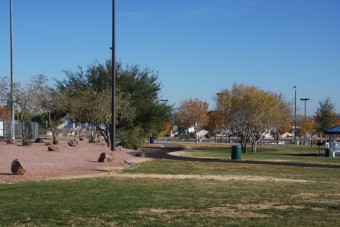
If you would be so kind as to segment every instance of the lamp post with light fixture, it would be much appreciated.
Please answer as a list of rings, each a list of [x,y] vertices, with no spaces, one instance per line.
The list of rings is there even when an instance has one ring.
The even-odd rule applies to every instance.
[[[295,102],[294,115],[294,144],[298,143],[297,142],[296,139],[296,117],[297,119],[296,110],[296,96],[297,88],[298,87],[294,86],[295,96],[294,98]]]
[[[222,109],[218,110],[220,111],[221,117],[221,143],[223,143],[223,122],[224,124],[223,119]],[[220,98],[223,94],[224,93],[217,93],[217,96]],[[225,139],[228,140],[228,138]]]
[[[13,21],[12,16],[13,12],[12,7],[12,0],[10,0],[10,79],[11,77],[10,84],[10,96],[11,114],[11,139],[14,140],[15,138],[15,127],[14,120],[15,122],[14,115],[14,74],[13,55]]]
[[[304,116],[306,119],[306,101],[309,101],[311,99],[307,98],[302,98],[299,100],[304,101]]]
[[[115,59],[116,46],[115,45],[115,0],[112,0],[112,48],[111,46],[112,54],[112,67],[111,71],[112,75],[112,107],[111,112],[112,120],[112,124],[111,132],[112,130],[111,137],[111,151],[113,151],[115,150],[116,138],[116,83],[115,64],[116,64]]]
[[[302,98],[299,100],[304,101],[304,117],[306,121],[306,102],[310,100],[309,98]],[[305,133],[304,138],[304,142],[305,144],[307,140],[307,136]]]

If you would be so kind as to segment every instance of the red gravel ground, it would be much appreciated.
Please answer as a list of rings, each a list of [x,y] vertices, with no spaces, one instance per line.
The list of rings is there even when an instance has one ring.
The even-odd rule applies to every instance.
[[[137,158],[131,154],[131,150],[119,149],[113,153],[114,157],[114,161],[107,163],[99,163],[98,158],[102,152],[111,152],[109,148],[104,144],[95,144],[81,141],[77,147],[71,147],[67,144],[68,140],[61,140],[57,146],[60,148],[60,151],[48,151],[48,147],[43,143],[34,143],[30,146],[25,146],[9,144],[6,144],[5,141],[0,141],[0,183],[6,183],[31,180],[44,180],[87,175],[102,174],[114,169],[120,169],[130,167],[125,161]],[[26,171],[24,175],[13,175],[11,171],[11,162],[17,158]]]

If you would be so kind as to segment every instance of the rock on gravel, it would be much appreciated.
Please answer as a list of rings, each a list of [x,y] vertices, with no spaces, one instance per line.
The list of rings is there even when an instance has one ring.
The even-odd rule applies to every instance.
[[[14,175],[23,175],[25,174],[25,170],[24,168],[18,160],[19,159],[15,159],[15,161],[14,159],[11,165],[11,170]]]
[[[48,151],[60,151],[60,148],[57,146],[49,146],[48,149]]]
[[[111,151],[110,153],[108,152],[103,152],[102,154],[101,152],[99,159],[98,157],[98,162],[112,162],[114,159],[114,157]]]
[[[72,147],[77,147],[79,145],[78,141],[73,140],[69,140],[71,141],[68,141],[68,145]]]
[[[99,144],[83,142],[76,147],[70,147],[67,140],[60,140],[58,146],[61,152],[47,152],[47,145],[40,143],[34,143],[30,146],[24,146],[8,144],[4,141],[0,141],[0,183],[33,180],[41,180],[62,178],[69,177],[75,177],[87,175],[105,174],[112,171],[130,167],[124,160],[136,159],[138,158],[129,153],[133,151],[122,148],[113,152],[103,143]],[[11,162],[16,159],[20,160],[21,165],[24,166],[26,171],[24,175],[13,175],[11,171]],[[102,152],[112,153],[114,158],[111,162],[103,163],[98,163],[98,158]]]

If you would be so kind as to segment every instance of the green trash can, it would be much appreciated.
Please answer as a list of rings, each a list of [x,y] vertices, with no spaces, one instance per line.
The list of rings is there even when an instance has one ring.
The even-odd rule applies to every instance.
[[[325,151],[325,156],[328,157],[333,157],[333,153],[331,148],[326,148]]]
[[[233,160],[241,160],[241,155],[242,153],[241,146],[237,145],[233,145],[232,147],[231,158]]]

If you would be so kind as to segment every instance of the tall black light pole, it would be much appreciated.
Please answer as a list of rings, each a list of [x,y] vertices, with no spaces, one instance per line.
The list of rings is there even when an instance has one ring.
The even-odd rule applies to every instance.
[[[115,150],[116,138],[116,82],[115,63],[116,65],[115,58],[115,54],[116,50],[115,43],[115,0],[112,0],[112,48],[111,46],[112,54],[112,101],[112,127],[111,132],[112,130],[111,143],[111,151],[113,151]]]
[[[306,119],[306,101],[309,101],[311,99],[307,98],[302,98],[299,100],[304,101],[304,116]]]
[[[11,117],[11,139],[15,140],[15,134],[14,115],[14,90],[13,92],[14,87],[13,82],[14,84],[13,73],[14,75],[13,58],[13,31],[12,12],[12,0],[10,0],[10,75],[11,79],[10,84],[10,93]]]
[[[219,108],[221,115],[221,143],[223,143],[223,121],[222,108]],[[218,99],[224,94],[222,93],[217,93]],[[227,141],[227,138],[226,139]]]
[[[296,94],[297,88],[298,87],[294,86],[295,94],[295,108],[294,123],[294,144],[296,144],[296,115],[297,117],[296,112]]]
[[[304,101],[304,117],[306,120],[306,102],[310,100],[309,98],[302,98],[299,100]],[[305,144],[307,140],[307,136],[305,133],[304,138],[304,142]]]

